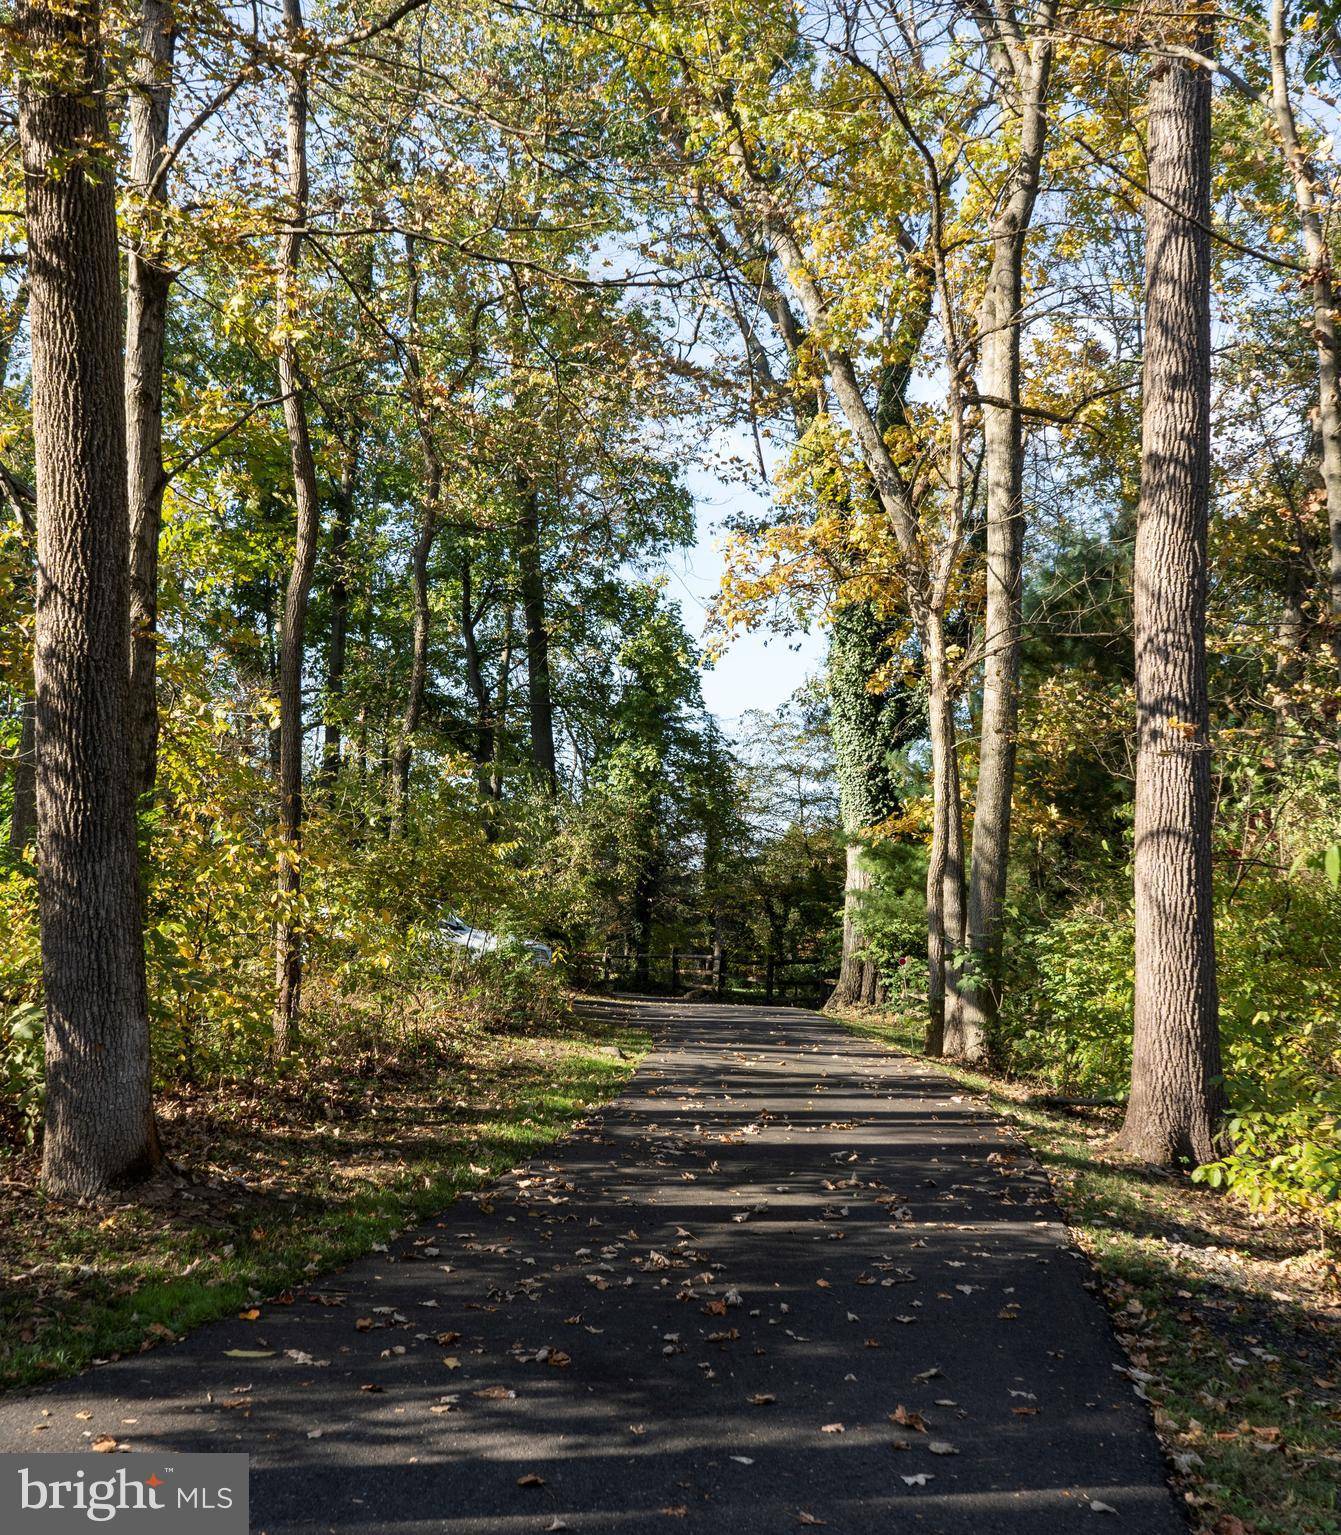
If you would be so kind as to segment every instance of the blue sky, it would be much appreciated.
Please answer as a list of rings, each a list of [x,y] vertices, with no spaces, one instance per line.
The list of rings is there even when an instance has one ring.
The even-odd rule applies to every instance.
[[[772,710],[782,704],[823,662],[825,638],[817,632],[781,636],[759,631],[737,636],[727,653],[703,674],[703,693],[708,708],[730,735],[741,715],[752,709]],[[722,521],[733,511],[761,506],[761,498],[746,488],[720,478],[707,464],[690,468],[684,481],[695,497],[697,538],[694,548],[669,555],[663,565],[669,577],[667,592],[680,603],[688,631],[696,638],[702,638],[708,608],[718,588],[722,566]]]

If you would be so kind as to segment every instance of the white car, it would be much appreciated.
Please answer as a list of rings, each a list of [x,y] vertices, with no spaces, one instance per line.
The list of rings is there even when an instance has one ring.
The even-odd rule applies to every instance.
[[[538,966],[549,966],[553,964],[553,953],[550,946],[533,940],[518,940],[509,938],[469,925],[457,913],[449,912],[443,919],[439,930],[446,941],[474,955],[492,952],[514,946],[520,949]]]

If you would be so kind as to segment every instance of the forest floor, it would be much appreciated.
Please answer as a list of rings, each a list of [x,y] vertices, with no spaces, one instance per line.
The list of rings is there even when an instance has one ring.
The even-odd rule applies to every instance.
[[[1151,1402],[1158,1430],[1194,1524],[1222,1535],[1335,1535],[1341,1528],[1341,1264],[1321,1252],[1315,1231],[1279,1212],[1253,1214],[1224,1194],[1138,1165],[1110,1148],[1121,1119],[1118,1109],[1051,1109],[1042,1100],[1055,1090],[997,1078],[933,1063],[1016,1128],[1045,1169],[1076,1244],[1090,1258],[1136,1379]],[[842,1014],[842,1022],[859,1034],[908,1052],[911,1042],[908,1021],[885,1013]]]
[[[1153,1535],[1186,1535],[1145,1406],[1034,1159],[1002,1120],[940,1074],[801,1010],[622,1001],[597,1008],[615,1037],[650,1030],[657,1044],[620,1097],[559,1145],[473,1191],[349,1265],[251,1302],[184,1339],[0,1401],[0,1449],[245,1450],[251,1457],[251,1521],[259,1535],[382,1535],[400,1528],[487,1535],[564,1530],[619,1535],[660,1528],[759,1535],[813,1525],[843,1535],[896,1526],[948,1535],[1068,1535],[1089,1523]]]
[[[287,1080],[254,1089],[238,1082],[164,1093],[157,1107],[171,1166],[123,1199],[79,1207],[54,1206],[41,1197],[35,1156],[0,1158],[0,1389],[58,1378],[93,1363],[169,1342],[193,1327],[311,1285],[312,1276],[362,1254],[565,1133],[593,1106],[615,1095],[649,1044],[645,1031],[623,1019],[593,1016],[553,1022],[521,1035],[456,1023],[448,1036],[389,1039],[380,1051],[363,1041],[331,1041]]]

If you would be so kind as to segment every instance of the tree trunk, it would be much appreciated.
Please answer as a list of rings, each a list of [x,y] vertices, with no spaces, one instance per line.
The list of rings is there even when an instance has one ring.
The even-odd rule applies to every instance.
[[[408,799],[413,740],[419,726],[427,682],[430,623],[428,565],[438,528],[443,472],[424,384],[419,317],[421,278],[415,239],[409,238],[405,247],[409,271],[407,373],[419,437],[427,489],[411,563],[413,606],[413,631],[411,668],[402,720],[392,757],[391,770],[392,834],[401,830]]]
[[[998,43],[999,85],[1007,98],[1020,135],[1014,164],[992,228],[993,258],[979,320],[982,343],[982,393],[994,402],[983,404],[984,462],[987,492],[985,650],[979,767],[967,898],[966,937],[967,960],[960,977],[946,1051],[975,1064],[985,1059],[1000,1004],[1000,960],[1017,740],[1023,533],[1023,442],[1019,409],[1024,248],[1036,200],[1047,129],[1045,110],[1051,67],[1051,41],[1045,34],[1028,43],[1013,36]]]
[[[928,954],[928,1014],[926,1053],[937,1057],[945,1051],[947,969],[964,944],[962,811],[956,744],[953,698],[940,619],[935,613],[929,618],[925,640],[929,689],[928,724],[932,761],[933,828],[927,874]]]
[[[46,1119],[42,1177],[45,1190],[57,1199],[90,1196],[151,1171],[161,1159],[151,1099],[148,1012],[127,727],[128,515],[114,173],[103,157],[110,142],[98,0],[79,0],[61,7],[22,5],[14,20],[28,59],[20,84],[19,132],[26,193],[31,295],[32,410],[37,481],[38,559],[35,646],[39,914],[46,1004]]]
[[[888,624],[877,616],[868,602],[848,604],[833,615],[827,663],[827,690],[842,823],[847,845],[842,961],[838,982],[829,1003],[848,1006],[860,1001],[866,988],[863,962],[857,957],[865,944],[860,921],[861,901],[874,880],[861,857],[860,839],[900,807],[899,789],[890,771],[889,756],[913,734],[909,695],[901,685],[873,694],[870,681],[889,658]],[[884,392],[902,410],[902,392],[892,386]]]
[[[13,767],[11,818],[8,844],[11,853],[20,854],[31,844],[36,827],[36,705],[34,699],[25,699],[22,704],[20,743]]]
[[[871,876],[862,859],[863,849],[859,843],[849,843],[846,849],[846,871],[844,898],[842,955],[838,980],[827,1006],[851,1006],[861,1002],[863,986],[863,962],[859,955],[864,941],[860,929],[860,907],[863,896],[871,885]]]
[[[404,710],[392,762],[393,802],[393,829],[402,828],[408,797],[413,741],[420,724],[427,681],[430,620],[428,564],[437,533],[441,490],[441,466],[435,453],[429,453],[426,466],[429,480],[417,538],[412,555],[413,621],[412,657]]]
[[[557,781],[548,632],[546,619],[538,493],[534,487],[520,480],[521,495],[516,548],[519,573],[519,583],[525,626],[532,757],[535,768],[548,792],[555,793]]]
[[[272,1044],[277,1058],[292,1052],[301,1005],[303,939],[301,906],[302,800],[302,682],[308,605],[320,530],[320,512],[305,395],[293,334],[299,297],[296,282],[308,205],[307,111],[308,107],[308,69],[299,52],[303,23],[301,0],[284,0],[284,27],[292,61],[288,71],[286,111],[286,149],[288,184],[287,227],[281,232],[278,249],[277,312],[281,336],[278,360],[278,377],[294,485],[296,520],[294,552],[285,594],[278,654],[280,849],[278,869],[279,912],[276,924],[276,1001]]]
[[[495,754],[493,737],[494,729],[490,695],[484,676],[476,636],[477,616],[474,606],[470,550],[464,549],[461,558],[461,628],[465,653],[467,681],[475,706],[476,719],[473,752],[481,794],[490,793],[492,766]]]
[[[1299,137],[1288,75],[1288,35],[1284,0],[1272,0],[1269,24],[1273,113],[1294,189],[1309,267],[1313,319],[1312,334],[1316,349],[1318,373],[1318,432],[1330,538],[1329,592],[1332,627],[1331,644],[1334,660],[1341,678],[1341,387],[1336,298],[1330,250],[1317,196],[1317,177]],[[1338,753],[1338,772],[1341,776],[1341,757]]]
[[[140,0],[135,20],[128,108],[130,135],[130,178],[135,210],[127,268],[127,319],[124,370],[129,508],[130,651],[129,730],[133,785],[137,797],[153,793],[157,770],[158,720],[156,672],[158,593],[158,555],[165,484],[162,448],[164,347],[171,272],[163,263],[162,240],[166,182],[158,173],[167,149],[176,31],[172,0]]]
[[[1119,1144],[1150,1162],[1163,1165],[1203,1161],[1214,1155],[1225,1105],[1220,1062],[1212,896],[1212,837],[1205,642],[1210,445],[1209,169],[1211,80],[1206,70],[1180,61],[1160,60],[1152,69],[1150,86],[1141,480],[1134,563],[1134,617],[1137,720],[1135,819],[1135,1003],[1131,1092]]]
[[[501,801],[507,737],[506,732],[512,662],[513,632],[513,604],[509,598],[496,692],[496,702],[493,713],[493,755],[489,787],[490,798]]]
[[[651,985],[650,948],[652,932],[652,901],[655,882],[654,872],[649,865],[639,870],[634,883],[632,910],[634,949],[634,984],[641,991],[647,991]]]

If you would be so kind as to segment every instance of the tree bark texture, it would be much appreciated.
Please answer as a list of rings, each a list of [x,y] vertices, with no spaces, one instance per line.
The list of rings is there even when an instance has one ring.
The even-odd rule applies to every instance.
[[[1160,1166],[1205,1160],[1214,1154],[1223,1112],[1212,899],[1211,795],[1205,645],[1210,449],[1209,169],[1211,80],[1206,70],[1180,61],[1161,60],[1152,69],[1149,97],[1145,326],[1141,477],[1134,566],[1134,615],[1137,722],[1135,817],[1135,1002],[1131,1093],[1120,1139],[1124,1148]]]
[[[46,1125],[43,1149],[43,1187],[58,1199],[90,1196],[151,1171],[160,1158],[151,1100],[148,1012],[127,727],[128,520],[115,193],[97,0],[63,6],[21,5],[14,20],[31,62],[20,84],[20,142],[25,183],[30,281],[33,425],[37,478],[38,564],[35,652],[39,908],[46,1003]]]
[[[862,1001],[865,982],[866,963],[861,956],[864,939],[860,925],[860,907],[865,894],[871,887],[871,876],[863,861],[863,846],[858,842],[846,846],[846,869],[844,893],[842,956],[837,983],[829,999],[828,1006],[850,1006]]]
[[[134,18],[128,111],[130,134],[130,179],[135,211],[127,267],[127,318],[124,368],[130,532],[130,745],[133,783],[137,797],[153,792],[157,768],[158,728],[157,682],[158,556],[165,485],[162,446],[164,349],[171,275],[162,251],[165,180],[158,172],[167,149],[175,43],[174,8],[170,0],[140,0]]]

